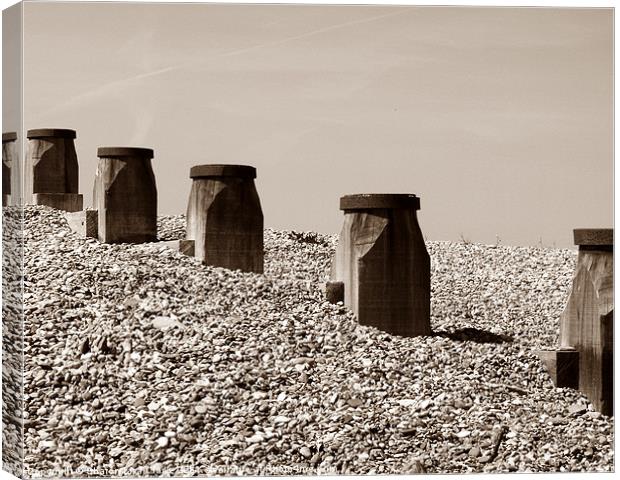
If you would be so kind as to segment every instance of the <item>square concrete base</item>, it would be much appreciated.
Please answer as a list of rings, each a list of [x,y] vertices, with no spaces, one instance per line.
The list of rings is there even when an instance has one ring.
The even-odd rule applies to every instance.
[[[343,282],[330,282],[332,281],[326,283],[325,289],[327,301],[333,304],[340,302],[344,302],[345,294],[345,286]]]
[[[81,211],[83,207],[83,197],[81,194],[59,193],[35,193],[33,196],[33,205],[45,205],[59,210],[63,210],[69,212],[74,212]]]
[[[181,253],[188,256],[194,256],[194,244],[195,246],[194,240],[188,240],[182,239],[184,240],[180,240],[166,241],[160,243],[164,246],[180,252]]]
[[[73,231],[82,237],[86,237],[97,238],[98,230],[98,210],[85,210],[87,211],[70,212],[66,213],[65,217],[71,230]]]
[[[545,366],[553,382],[556,387],[579,389],[579,352],[574,349],[561,349],[559,350],[542,350],[535,352],[539,357]]]

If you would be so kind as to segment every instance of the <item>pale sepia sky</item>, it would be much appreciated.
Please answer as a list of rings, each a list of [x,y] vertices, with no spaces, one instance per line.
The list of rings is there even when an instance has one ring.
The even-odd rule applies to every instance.
[[[153,164],[159,191],[159,214],[184,213],[190,186],[189,168],[200,163],[242,163],[258,167],[257,183],[267,227],[338,233],[344,217],[337,202],[341,194],[399,192],[421,196],[420,226],[429,240],[458,240],[461,235],[476,242],[494,243],[498,234],[504,244],[572,246],[572,228],[612,226],[613,198],[613,62],[613,22],[612,9],[556,9],[323,6],[263,6],[255,5],[26,3],[24,17],[24,127],[76,128],[81,189],[89,206],[98,145],[148,146],[156,150]]]

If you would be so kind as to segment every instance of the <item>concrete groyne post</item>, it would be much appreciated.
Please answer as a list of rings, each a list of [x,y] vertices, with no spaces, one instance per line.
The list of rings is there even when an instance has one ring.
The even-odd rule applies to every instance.
[[[157,189],[151,161],[153,157],[153,150],[148,148],[118,147],[99,147],[97,154],[99,158],[93,192],[93,208],[98,211],[98,240],[107,243],[133,243],[154,242],[157,238]]]
[[[17,139],[17,135],[16,132],[6,132],[2,134],[2,206],[7,206],[11,205],[11,177],[13,164],[16,164],[16,157],[15,143]]]
[[[427,335],[431,333],[430,320],[430,260],[418,222],[416,212],[420,207],[419,197],[408,194],[362,194],[343,196],[340,200],[340,209],[344,211],[345,219],[332,265],[331,278],[328,290],[338,281],[344,284],[344,303],[356,313],[360,324],[373,326],[392,334],[406,336]]]
[[[576,267],[570,295],[565,309],[560,318],[560,348],[573,347],[579,354],[579,390],[587,396],[597,410],[607,415],[613,415],[613,312],[614,308],[613,289],[613,229],[574,229],[574,242],[579,247]]]
[[[221,165],[211,164],[194,166],[190,171],[192,184],[187,211],[187,240],[194,240],[194,255],[208,265],[249,272],[262,273],[264,253],[263,248],[263,215],[259,198],[255,185],[256,171],[254,167],[243,165]]]
[[[574,242],[579,247],[576,266],[571,289],[566,306],[560,317],[560,344],[558,350],[538,351],[556,386],[576,388],[587,396],[597,411],[607,415],[613,415],[613,311],[614,307],[613,292],[613,229],[574,229]]]
[[[36,129],[27,131],[28,145],[25,198],[37,205],[47,205],[51,207],[71,212],[82,210],[83,198],[79,193],[79,166],[74,141],[76,134],[75,130],[65,129]]]

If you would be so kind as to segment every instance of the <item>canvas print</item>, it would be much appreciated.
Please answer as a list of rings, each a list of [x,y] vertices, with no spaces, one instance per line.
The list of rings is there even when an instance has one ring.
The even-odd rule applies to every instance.
[[[357,5],[47,2],[24,1],[3,10],[2,269],[3,374],[2,397],[3,469],[20,478],[236,476],[614,472],[613,123],[613,8],[524,8]]]

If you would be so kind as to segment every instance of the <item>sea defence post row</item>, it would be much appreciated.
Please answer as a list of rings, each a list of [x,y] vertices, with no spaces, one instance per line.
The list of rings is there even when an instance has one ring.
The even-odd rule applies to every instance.
[[[346,304],[357,316],[360,324],[373,326],[392,334],[406,336],[430,335],[430,260],[417,218],[421,200],[414,194],[360,194],[343,196],[340,200],[344,221],[325,292],[328,302]],[[28,130],[28,149],[26,167],[26,203],[40,204],[67,211],[66,217],[72,229],[84,236],[95,237],[106,243],[137,243],[157,241],[157,189],[151,162],[155,153],[149,148],[123,147],[100,147],[93,191],[93,209],[82,210],[82,196],[78,192],[78,163],[74,145],[75,131],[64,129]],[[538,352],[557,386],[578,389],[588,396],[595,408],[608,415],[613,415],[613,229],[576,229],[574,234],[579,250],[573,285],[566,308],[560,319],[560,349]],[[195,165],[190,171],[192,186],[188,202],[186,239],[169,243],[183,253],[193,255],[207,265],[258,273],[263,273],[263,214],[255,185],[256,169],[250,165]],[[13,132],[3,133],[3,206],[19,203],[11,195],[11,168],[16,162],[14,144],[18,136]]]

